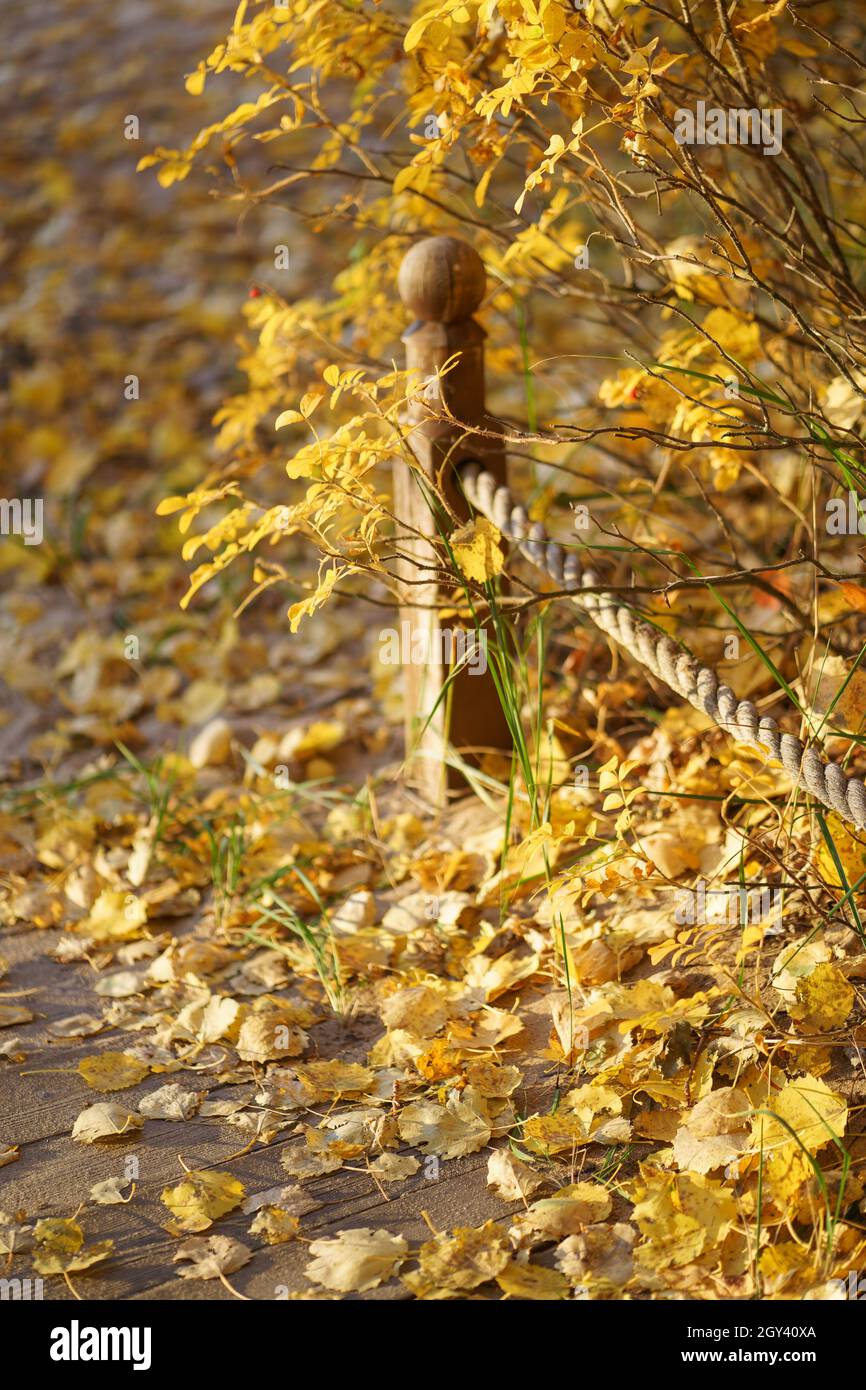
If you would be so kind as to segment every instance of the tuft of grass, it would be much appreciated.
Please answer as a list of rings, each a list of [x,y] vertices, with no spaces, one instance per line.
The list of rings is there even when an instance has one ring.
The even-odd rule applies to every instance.
[[[272,887],[262,887],[251,903],[260,915],[253,927],[244,933],[243,940],[286,954],[291,954],[278,937],[264,935],[258,928],[265,922],[291,934],[301,941],[311,954],[318,977],[334,1012],[341,1016],[347,1011],[335,938],[327,909],[322,905],[318,927],[313,927]],[[307,885],[310,881],[298,870]]]
[[[218,830],[212,821],[204,819],[202,823],[209,847],[211,879],[214,893],[215,922],[218,929],[224,924],[230,907],[234,902],[238,892],[244,858],[248,845],[248,831],[243,814],[237,811],[227,828]]]

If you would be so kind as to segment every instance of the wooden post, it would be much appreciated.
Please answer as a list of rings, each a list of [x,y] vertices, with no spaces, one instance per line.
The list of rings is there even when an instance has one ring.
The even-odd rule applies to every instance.
[[[483,330],[472,316],[484,296],[487,279],[482,260],[470,245],[451,236],[437,236],[417,243],[402,260],[398,283],[401,298],[416,319],[404,336],[407,367],[418,371],[422,378],[431,376],[458,352],[458,363],[411,406],[408,419],[411,446],[423,474],[440,490],[459,519],[467,520],[470,514],[456,476],[461,466],[474,459],[504,483],[506,479],[505,451],[501,440],[471,435],[473,425],[495,430],[496,424],[485,413]],[[401,630],[430,658],[427,662],[410,661],[406,667],[406,745],[418,783],[434,802],[441,805],[448,787],[461,784],[459,774],[444,768],[445,744],[449,741],[467,762],[476,762],[485,750],[511,751],[511,739],[491,674],[470,673],[467,665],[454,676],[445,699],[441,695],[449,674],[449,661],[438,636],[442,628],[467,627],[450,613],[440,618],[440,609],[466,605],[463,590],[445,590],[434,582],[417,583],[427,567],[436,562],[436,550],[424,537],[438,537],[439,531],[419,480],[402,460],[395,464],[394,501],[396,518],[417,534],[401,534],[400,549],[419,563],[401,561],[402,590],[407,606],[401,609]]]

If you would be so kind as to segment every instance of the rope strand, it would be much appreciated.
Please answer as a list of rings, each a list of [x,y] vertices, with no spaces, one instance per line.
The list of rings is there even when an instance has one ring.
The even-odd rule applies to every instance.
[[[720,680],[716,671],[702,664],[680,644],[636,618],[633,612],[610,594],[581,592],[585,587],[595,588],[600,582],[593,570],[582,570],[577,555],[551,540],[541,522],[530,522],[524,506],[515,503],[508,487],[499,485],[491,474],[471,465],[461,475],[465,494],[472,505],[494,523],[503,536],[517,544],[522,554],[551,578],[559,589],[578,591],[570,596],[607,636],[611,637],[668,686],[737,740],[756,747],[784,766],[795,783],[858,828],[866,828],[866,786],[861,778],[847,775],[839,763],[824,761],[815,748],[804,744],[799,738],[781,730],[775,718],[760,715],[752,701],[738,700],[734,692]]]

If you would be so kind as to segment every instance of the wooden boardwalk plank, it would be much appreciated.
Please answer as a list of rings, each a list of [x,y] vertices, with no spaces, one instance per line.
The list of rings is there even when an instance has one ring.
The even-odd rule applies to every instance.
[[[295,1185],[280,1161],[287,1148],[304,1145],[303,1136],[284,1133],[266,1146],[242,1153],[249,1137],[222,1118],[193,1118],[183,1123],[146,1119],[144,1129],[115,1144],[82,1145],[71,1139],[71,1128],[80,1111],[99,1100],[112,1100],[135,1110],[146,1094],[171,1081],[233,1099],[241,1091],[220,1084],[213,1074],[182,1072],[152,1075],[137,1087],[105,1094],[93,1091],[75,1071],[81,1059],[107,1049],[121,1051],[147,1040],[150,1035],[114,1029],[72,1042],[51,1040],[47,1024],[78,1012],[98,1012],[91,968],[85,964],[59,964],[50,957],[59,933],[31,931],[4,937],[0,950],[10,967],[4,983],[8,991],[38,988],[39,993],[22,999],[36,1015],[32,1023],[12,1029],[26,1051],[26,1061],[0,1063],[0,1141],[20,1144],[21,1159],[0,1169],[0,1210],[26,1212],[28,1224],[46,1216],[77,1216],[89,1243],[110,1238],[116,1245],[111,1259],[72,1279],[81,1297],[99,1299],[231,1300],[234,1296],[218,1282],[180,1279],[171,1260],[181,1240],[164,1230],[170,1215],[159,1194],[182,1179],[181,1157],[187,1168],[226,1170],[244,1183],[248,1197],[277,1186]],[[233,1235],[253,1251],[253,1259],[230,1280],[239,1293],[253,1299],[274,1299],[314,1291],[304,1276],[309,1240],[362,1225],[401,1233],[414,1247],[431,1237],[425,1215],[437,1230],[504,1217],[512,1210],[486,1190],[487,1153],[440,1163],[438,1177],[426,1178],[424,1166],[408,1180],[382,1190],[356,1165],[300,1184],[322,1206],[301,1218],[301,1240],[269,1247],[248,1233],[254,1217],[239,1210],[220,1219],[209,1232]],[[347,1023],[333,1019],[313,1030],[314,1052],[362,1061],[371,1042],[381,1031],[380,1020],[361,1017]],[[93,1184],[123,1175],[127,1157],[136,1156],[139,1175],[132,1202],[100,1207],[87,1201]],[[61,1278],[46,1280],[45,1297],[59,1301],[74,1298]],[[363,1297],[400,1298],[407,1296],[399,1279]],[[17,1256],[14,1273],[31,1274],[31,1255]]]

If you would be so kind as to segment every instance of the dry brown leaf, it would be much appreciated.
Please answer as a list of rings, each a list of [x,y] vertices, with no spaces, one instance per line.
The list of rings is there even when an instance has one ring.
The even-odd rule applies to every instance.
[[[44,1275],[67,1274],[84,1270],[104,1260],[112,1253],[114,1245],[113,1240],[106,1240],[86,1247],[84,1233],[80,1225],[72,1219],[52,1218],[38,1221],[34,1229],[34,1238],[38,1249],[33,1262],[37,1272]]]
[[[417,1172],[420,1166],[419,1160],[410,1155],[401,1156],[390,1153],[382,1153],[369,1166],[369,1173],[381,1182],[400,1182],[413,1175]]]
[[[796,1022],[800,1031],[813,1034],[824,1034],[840,1028],[847,1022],[855,1002],[855,992],[839,965],[834,962],[819,962],[808,976],[799,978],[796,983],[796,1003],[788,1006],[791,1016]]]
[[[612,1211],[611,1196],[599,1183],[579,1182],[559,1190],[549,1198],[538,1200],[516,1218],[511,1234],[513,1241],[520,1246],[553,1239],[559,1241],[566,1237],[578,1233],[584,1226],[605,1221]]]
[[[511,1261],[511,1254],[503,1228],[491,1220],[479,1228],[457,1228],[451,1233],[440,1233],[431,1241],[424,1244],[418,1252],[419,1269],[404,1276],[403,1283],[419,1298],[435,1298],[467,1292],[497,1277]]]
[[[374,1288],[393,1276],[406,1257],[409,1247],[405,1239],[380,1229],[359,1228],[338,1232],[335,1238],[314,1240],[309,1247],[309,1252],[314,1257],[306,1267],[305,1274],[312,1282],[340,1292],[363,1292]]]
[[[161,1201],[173,1213],[176,1230],[195,1233],[208,1229],[214,1220],[239,1206],[244,1197],[244,1185],[228,1172],[202,1171],[190,1171],[183,1181],[173,1188],[165,1188],[161,1194]]]
[[[472,1108],[458,1100],[450,1100],[446,1106],[433,1101],[417,1101],[405,1106],[399,1115],[398,1130],[401,1138],[409,1145],[445,1159],[455,1158],[476,1152],[487,1143],[491,1135],[491,1125]]]
[[[283,1058],[300,1056],[305,1050],[309,1040],[305,1031],[293,1023],[288,1023],[278,1010],[268,1013],[264,1012],[248,1015],[242,1023],[236,1046],[238,1055],[242,1060],[262,1063]]]
[[[571,1292],[569,1281],[563,1273],[541,1266],[535,1266],[512,1261],[496,1277],[496,1282],[506,1295],[526,1300],[547,1301],[568,1298]]]
[[[89,1200],[98,1205],[108,1205],[127,1204],[130,1194],[124,1193],[124,1189],[131,1187],[131,1179],[115,1177],[111,1177],[93,1185],[90,1190]]]
[[[127,1053],[108,1051],[83,1058],[79,1064],[78,1071],[91,1088],[100,1091],[111,1091],[130,1088],[136,1085],[150,1073],[150,1066]]]
[[[270,1245],[280,1244],[295,1239],[300,1229],[300,1218],[276,1206],[266,1205],[259,1209],[250,1227],[250,1234],[258,1236]]]
[[[218,1234],[205,1237],[195,1237],[184,1242],[174,1253],[173,1262],[188,1261],[185,1267],[177,1271],[181,1278],[211,1280],[233,1273],[250,1261],[252,1252],[240,1242],[231,1236]]]
[[[169,1083],[143,1097],[138,1106],[139,1113],[147,1118],[175,1121],[184,1121],[192,1117],[198,1109],[204,1092],[189,1090],[177,1083]]]
[[[489,1157],[487,1171],[487,1187],[490,1192],[508,1203],[519,1202],[528,1198],[543,1185],[544,1179],[536,1174],[530,1167],[515,1156],[508,1148],[494,1150]]]
[[[124,1107],[114,1102],[101,1102],[90,1106],[80,1113],[73,1126],[71,1137],[79,1142],[88,1144],[126,1139],[142,1127],[143,1121],[141,1116],[130,1112]]]

